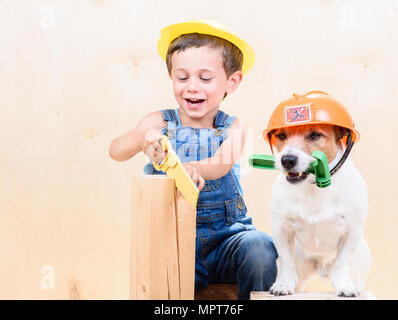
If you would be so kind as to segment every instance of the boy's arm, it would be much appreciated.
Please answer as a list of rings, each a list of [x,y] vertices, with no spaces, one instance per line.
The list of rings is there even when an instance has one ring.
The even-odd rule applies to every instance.
[[[135,128],[124,134],[112,140],[109,150],[109,154],[112,159],[119,161],[124,161],[129,159],[136,155],[138,152],[143,151],[146,147],[145,142],[149,143],[148,142],[148,135],[159,136],[161,135],[160,131],[164,124],[161,112],[157,111],[148,114],[142,118]]]
[[[242,121],[236,118],[230,127],[228,137],[221,145],[213,157],[199,161],[190,162],[186,165],[192,165],[205,180],[213,180],[224,176],[231,170],[235,162],[239,161],[244,149],[247,131],[247,125]]]

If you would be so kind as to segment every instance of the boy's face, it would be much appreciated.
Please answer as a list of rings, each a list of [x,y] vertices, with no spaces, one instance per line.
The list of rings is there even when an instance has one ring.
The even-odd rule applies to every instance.
[[[223,67],[222,53],[222,49],[215,49],[205,46],[198,48],[189,48],[182,52],[176,52],[172,54],[171,61],[172,67],[170,75],[173,83],[173,89],[175,97],[181,109],[189,118],[198,120],[207,116],[215,116],[226,92],[231,94],[238,86],[242,78],[242,74],[239,70],[233,74],[228,78]]]

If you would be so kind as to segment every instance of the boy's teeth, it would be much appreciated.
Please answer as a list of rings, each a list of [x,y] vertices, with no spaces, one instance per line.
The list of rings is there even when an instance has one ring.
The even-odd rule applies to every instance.
[[[185,99],[190,103],[199,103],[204,101],[204,99]]]

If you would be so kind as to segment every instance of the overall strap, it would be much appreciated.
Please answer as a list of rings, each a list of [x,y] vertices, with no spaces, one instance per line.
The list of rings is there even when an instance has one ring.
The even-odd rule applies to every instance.
[[[164,109],[166,110],[161,110],[162,116],[164,121],[172,121],[176,122],[178,121],[174,111],[174,109]]]
[[[227,114],[219,110],[215,118],[215,123],[217,128],[215,134],[219,136],[220,136],[220,144],[228,138],[228,130],[236,118],[235,116],[230,116]],[[232,168],[229,172],[234,180],[235,183],[238,191],[241,197],[243,195],[243,191],[240,182],[240,165],[239,163],[235,163]]]
[[[175,129],[180,125],[177,112],[176,109],[166,109],[161,111],[164,123],[165,121],[166,126],[162,129],[162,134],[166,135],[170,140],[175,134]]]
[[[216,131],[215,134],[217,135],[221,135],[222,137],[222,141],[226,139],[228,135],[228,130],[229,128],[232,124],[235,119],[235,116],[230,116],[222,111],[219,110],[216,115],[215,120]]]
[[[216,114],[214,122],[215,122],[215,126],[218,128],[220,127],[224,127],[227,119],[229,118],[229,115],[227,114],[222,111],[218,110],[217,114]]]

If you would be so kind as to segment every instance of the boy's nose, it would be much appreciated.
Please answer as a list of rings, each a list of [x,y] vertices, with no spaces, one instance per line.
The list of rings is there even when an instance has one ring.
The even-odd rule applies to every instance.
[[[197,91],[198,89],[198,88],[197,84],[195,80],[191,78],[188,83],[187,86],[188,91],[193,92],[193,91]]]

